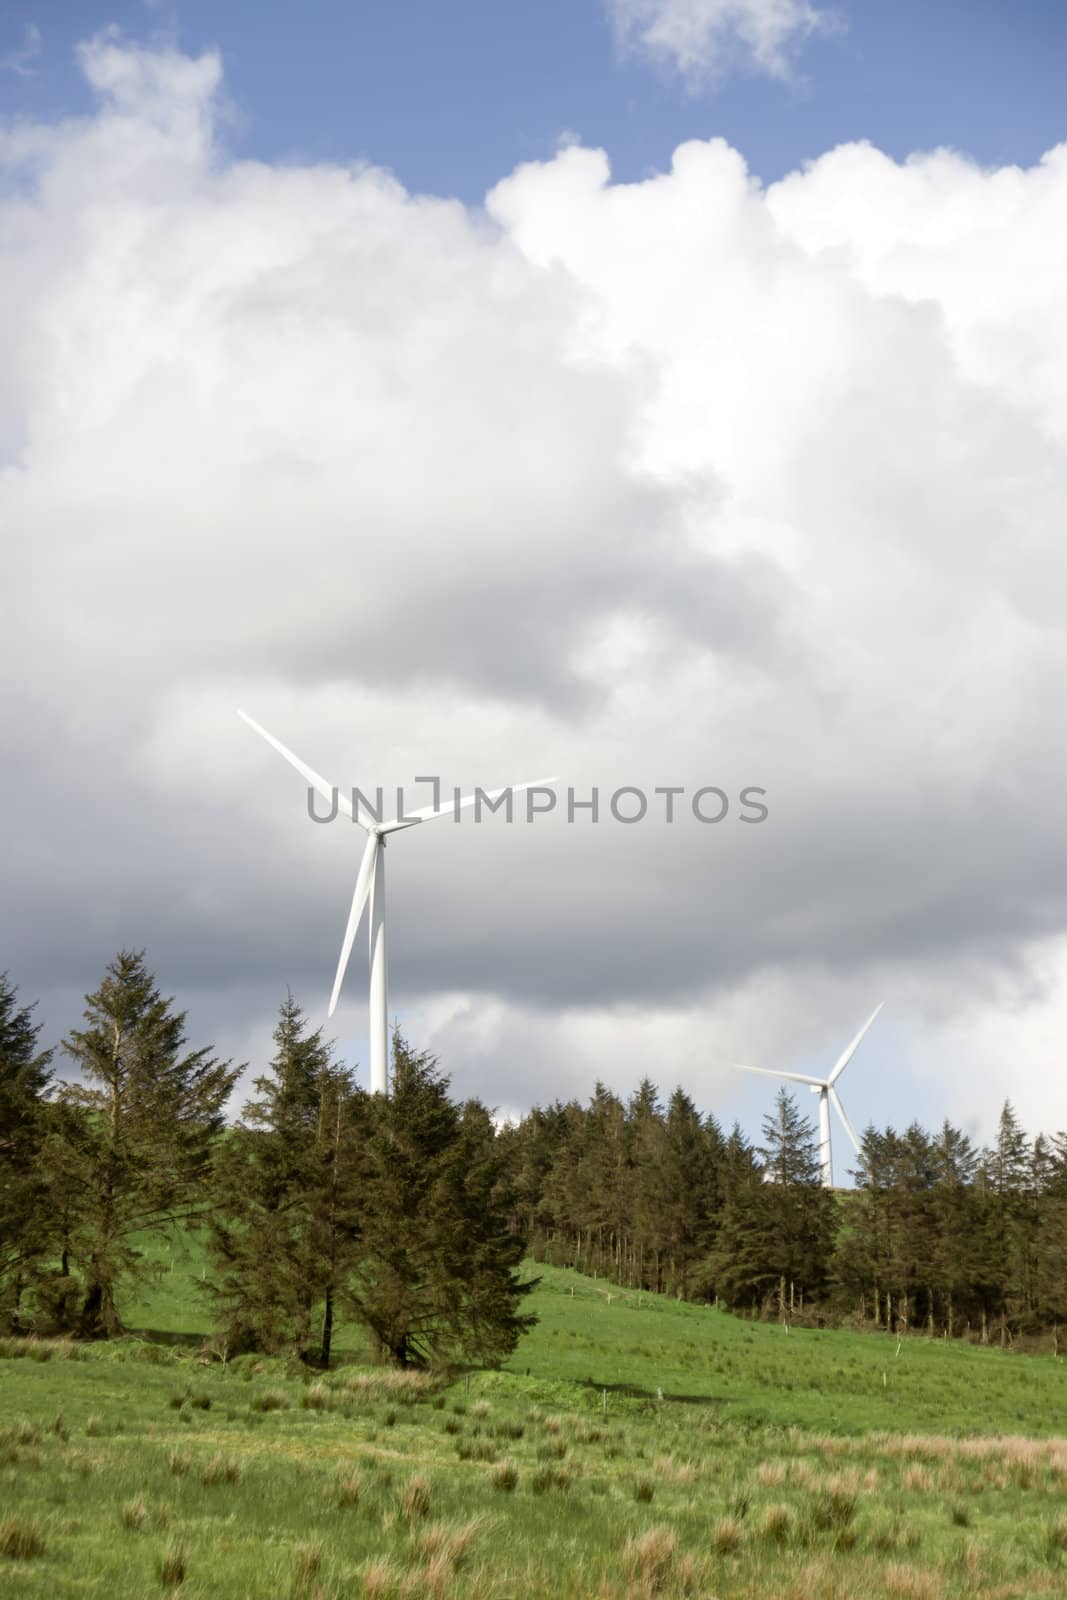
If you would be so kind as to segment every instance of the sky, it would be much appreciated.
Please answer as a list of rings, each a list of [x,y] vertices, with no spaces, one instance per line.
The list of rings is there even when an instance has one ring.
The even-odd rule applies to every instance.
[[[434,822],[390,842],[390,1009],[413,1044],[436,1051],[455,1088],[511,1113],[606,1082],[626,1095],[643,1075],[756,1134],[774,1090],[730,1065],[825,1068],[880,999],[887,1006],[840,1085],[853,1123],[955,1122],[985,1140],[1009,1095],[1030,1130],[1067,1127],[1067,843],[1063,836],[1067,423],[1067,14],[1050,4],[818,5],[802,0],[544,0],[539,4],[26,4],[0,5],[0,735],[0,961],[58,1042],[118,947],[144,948],[163,988],[187,1008],[190,1035],[260,1070],[285,986],[322,1023],[361,847],[350,824],[312,825],[301,781],[234,716],[240,705],[338,785],[406,785],[429,773],[466,789],[560,773],[557,810],[533,821]],[[329,1035],[366,1072],[366,965],[361,939]],[[670,824],[659,800],[632,826],[610,816],[614,789],[676,786],[688,796]],[[700,823],[687,798],[714,784],[733,802],[722,823]],[[602,815],[566,820],[566,791],[597,787]],[[747,826],[737,799],[748,785],[766,790],[767,820]]]

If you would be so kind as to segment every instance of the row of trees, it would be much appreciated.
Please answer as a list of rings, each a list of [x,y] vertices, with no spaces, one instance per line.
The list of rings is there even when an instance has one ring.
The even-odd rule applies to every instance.
[[[858,1320],[889,1329],[917,1328],[1005,1341],[1067,1321],[1067,1136],[1029,1141],[1006,1104],[994,1145],[981,1151],[957,1128],[865,1131],[851,1192],[823,1189],[814,1128],[783,1090],[756,1146],[701,1112],[680,1088],[664,1104],[648,1079],[625,1101],[598,1082],[588,1105],[555,1103],[498,1130],[480,1101],[455,1104],[434,1061],[397,1039],[391,1097],[368,1096],[289,996],[280,1010],[273,1058],[235,1126],[223,1117],[241,1070],[187,1044],[184,1015],[162,998],[141,954],[122,952],[86,1003],[85,1022],[61,1047],[78,1072],[75,1081],[56,1082],[52,1053],[39,1048],[39,1028],[7,979],[0,977],[0,1317],[16,1326],[64,1326],[87,1338],[118,1330],[120,1298],[148,1269],[147,1239],[178,1225],[197,1226],[208,1250],[215,1319],[232,1349],[291,1350],[328,1363],[338,1319],[355,1320],[398,1363],[461,1357],[491,1362],[511,1350],[526,1324],[517,1269],[523,1253],[644,1288],[760,1314]]]
[[[599,1083],[587,1107],[574,1102],[535,1109],[504,1134],[516,1198],[511,1222],[538,1258],[610,1276],[625,1284],[700,1299],[718,1299],[737,1309],[865,1322],[893,1329],[916,1327],[1007,1342],[1017,1333],[1053,1329],[1067,1318],[1067,1136],[1029,1141],[1006,1103],[993,1147],[981,1150],[948,1122],[934,1135],[914,1124],[904,1132],[867,1128],[854,1170],[855,1190],[830,1192],[821,1186],[816,1131],[784,1090],[763,1126],[763,1142],[753,1147],[736,1125],[728,1134],[679,1089],[661,1106],[655,1086],[646,1079],[626,1102]]]
[[[518,1309],[528,1288],[516,1279],[525,1241],[510,1227],[511,1207],[503,1158],[488,1111],[476,1101],[456,1106],[433,1059],[394,1039],[394,1084],[390,1099],[368,1096],[318,1032],[311,1032],[291,995],[280,1008],[273,1058],[236,1126],[226,1127],[223,1112],[242,1070],[187,1045],[184,1015],[162,998],[141,953],[121,952],[86,1005],[85,1024],[62,1044],[80,1080],[56,1083],[51,1052],[38,1049],[40,1029],[6,977],[0,979],[0,1313],[14,1327],[68,1328],[84,1338],[106,1337],[120,1329],[119,1300],[150,1272],[152,1236],[181,1226],[200,1229],[212,1263],[205,1276],[218,1324],[231,1350],[298,1351],[305,1359],[328,1363],[338,1316],[359,1322],[386,1355],[401,1364],[458,1358],[492,1362],[509,1352],[530,1320]]]

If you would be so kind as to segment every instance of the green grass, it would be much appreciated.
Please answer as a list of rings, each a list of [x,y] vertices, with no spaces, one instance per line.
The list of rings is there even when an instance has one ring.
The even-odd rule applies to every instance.
[[[541,1320],[504,1371],[472,1374],[446,1387],[348,1363],[323,1377],[255,1358],[205,1364],[186,1340],[209,1329],[208,1309],[191,1290],[200,1268],[194,1242],[140,1297],[122,1308],[129,1326],[156,1333],[90,1349],[0,1342],[0,1594],[339,1599],[343,1596],[633,1600],[650,1594],[815,1600],[1063,1595],[1067,1590],[1067,1442],[1055,1437],[1067,1400],[1062,1363],[912,1337],[900,1347],[889,1337],[751,1325],[713,1310],[620,1290],[548,1268],[530,1301]]]
[[[1045,1436],[1064,1430],[1067,1419],[1067,1366],[1053,1357],[1021,1357],[998,1349],[912,1335],[900,1342],[895,1336],[792,1328],[787,1335],[779,1324],[750,1323],[711,1308],[613,1288],[571,1271],[529,1267],[543,1277],[530,1306],[541,1319],[508,1365],[510,1369],[599,1390],[623,1387],[651,1399],[662,1389],[665,1401],[710,1409],[718,1419],[759,1426],[771,1423],[853,1433],[876,1429],[934,1430],[939,1432],[1000,1431]]]

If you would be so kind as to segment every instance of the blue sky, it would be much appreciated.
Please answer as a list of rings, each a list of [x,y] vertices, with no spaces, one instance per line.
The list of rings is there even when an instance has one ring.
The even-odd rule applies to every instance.
[[[866,138],[894,157],[945,143],[987,164],[1031,164],[1063,135],[1067,61],[1067,7],[1054,0],[853,0],[836,8],[841,26],[802,44],[788,83],[742,67],[714,88],[691,89],[666,66],[619,53],[600,0],[306,0],[299,6],[274,0],[185,0],[173,8],[136,0],[15,0],[0,9],[0,57],[18,59],[29,27],[39,30],[40,51],[0,77],[3,111],[46,118],[88,108],[89,92],[73,61],[73,44],[110,23],[143,42],[166,31],[187,52],[217,45],[223,55],[227,89],[240,115],[229,136],[234,153],[277,159],[348,161],[360,157],[391,168],[409,189],[475,200],[520,161],[546,158],[567,131],[608,150],[616,179],[632,179],[667,166],[673,149],[685,139],[723,135],[745,155],[751,169],[768,182],[842,141]]]

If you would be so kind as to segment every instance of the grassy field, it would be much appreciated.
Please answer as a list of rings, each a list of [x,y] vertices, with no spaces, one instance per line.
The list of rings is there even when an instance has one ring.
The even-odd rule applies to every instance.
[[[152,1334],[103,1347],[0,1344],[0,1592],[31,1596],[334,1597],[641,1597],[645,1595],[840,1600],[1067,1595],[1067,1437],[1067,1375],[1061,1362],[933,1341],[763,1326],[546,1268],[531,1303],[541,1319],[504,1372],[472,1374],[449,1385],[361,1365],[357,1348],[326,1378],[247,1357],[222,1367],[197,1356],[210,1314],[195,1292],[197,1258],[163,1249],[153,1291],[123,1309],[129,1324]]]

